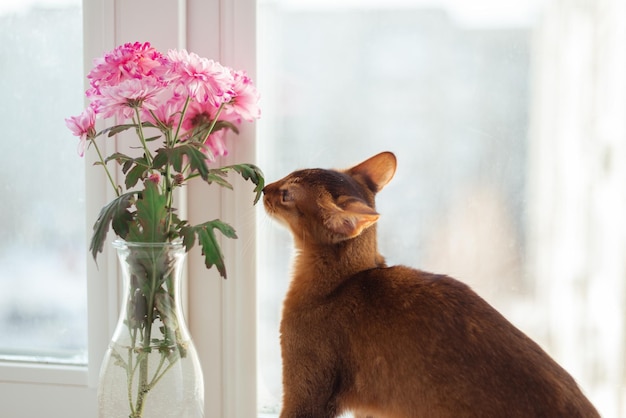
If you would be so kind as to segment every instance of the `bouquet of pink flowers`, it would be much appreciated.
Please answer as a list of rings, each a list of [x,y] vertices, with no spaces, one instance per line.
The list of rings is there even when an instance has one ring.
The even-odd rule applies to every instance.
[[[253,164],[240,164],[216,168],[210,166],[218,156],[226,155],[225,134],[230,130],[236,132],[241,121],[252,121],[260,116],[258,92],[246,74],[184,50],[171,50],[164,55],[148,43],[125,43],[95,60],[94,67],[87,76],[91,87],[85,92],[90,104],[82,114],[66,119],[67,126],[79,139],[79,155],[83,155],[87,146],[93,146],[99,158],[97,164],[103,167],[117,197],[103,208],[95,224],[90,249],[94,258],[101,252],[110,226],[120,238],[134,242],[166,242],[182,239],[187,251],[194,245],[197,237],[201,245],[207,267],[216,266],[222,276],[226,275],[222,257],[214,233],[215,228],[229,238],[236,238],[235,231],[228,225],[216,219],[193,227],[178,217],[173,204],[173,192],[192,178],[200,178],[207,183],[233,188],[225,178],[228,172],[234,171],[255,184],[256,203],[260,196],[264,181],[262,172]],[[133,148],[140,152],[133,156],[118,152],[104,158],[96,139],[102,136],[110,137],[127,130],[135,131],[138,142]],[[120,165],[125,178],[123,187],[115,182],[108,165],[113,161]],[[115,124],[96,132],[96,119],[114,119]]]

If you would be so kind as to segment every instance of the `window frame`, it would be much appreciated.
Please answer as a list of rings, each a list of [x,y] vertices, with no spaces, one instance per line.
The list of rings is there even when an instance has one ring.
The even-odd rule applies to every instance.
[[[206,414],[215,417],[256,416],[256,319],[255,268],[255,211],[252,205],[251,185],[233,178],[235,190],[211,188],[208,193],[205,184],[192,183],[179,198],[180,213],[192,222],[204,221],[209,216],[227,221],[235,227],[240,238],[236,240],[221,240],[230,279],[222,280],[214,269],[206,271],[198,247],[189,253],[186,271],[187,320],[204,369]],[[120,0],[83,0],[84,73],[91,68],[94,58],[124,42],[149,41],[160,50],[184,48],[232,67],[246,70],[254,80],[256,73],[256,0],[135,0],[131,2]],[[96,265],[87,252],[88,362],[86,366],[58,365],[35,363],[0,362],[0,402],[7,413],[15,418],[48,415],[53,411],[64,416],[97,417],[96,389],[101,361],[117,321],[121,288],[115,253],[106,245]],[[101,207],[114,197],[103,171],[93,169],[94,155],[88,151],[85,156],[86,231],[90,240],[91,227]],[[219,163],[255,162],[255,130],[252,123],[242,127],[240,134],[231,138],[230,154]],[[106,155],[116,151],[116,140],[102,142]],[[149,19],[135,18],[150,9]],[[24,399],[38,399],[35,403]]]

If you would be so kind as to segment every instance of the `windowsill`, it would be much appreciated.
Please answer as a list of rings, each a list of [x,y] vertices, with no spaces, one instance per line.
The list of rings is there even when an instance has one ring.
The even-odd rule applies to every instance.
[[[50,384],[77,386],[86,386],[88,379],[88,371],[86,365],[70,365],[52,364],[0,361],[0,382],[25,383]]]

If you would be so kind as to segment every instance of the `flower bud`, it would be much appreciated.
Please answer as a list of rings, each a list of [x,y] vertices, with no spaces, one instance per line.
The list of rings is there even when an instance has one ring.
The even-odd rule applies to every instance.
[[[184,177],[181,173],[177,173],[179,174],[174,175],[173,180],[173,185],[176,186],[182,185],[184,181]]]
[[[150,181],[156,184],[159,184],[161,179],[161,174],[158,172],[153,172],[148,176],[146,180],[149,181]]]

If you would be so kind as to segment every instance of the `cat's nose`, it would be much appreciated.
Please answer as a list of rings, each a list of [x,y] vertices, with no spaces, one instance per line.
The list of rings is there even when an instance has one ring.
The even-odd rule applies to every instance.
[[[275,183],[270,183],[272,184],[265,185],[265,186],[262,190],[263,193],[266,194],[270,193],[273,190],[271,189],[275,189]]]

